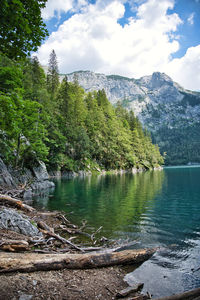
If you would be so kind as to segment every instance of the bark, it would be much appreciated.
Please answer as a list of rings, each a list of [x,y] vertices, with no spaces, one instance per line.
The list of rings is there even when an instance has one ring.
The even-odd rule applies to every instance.
[[[200,288],[196,288],[196,289],[191,290],[183,293],[177,294],[171,296],[160,298],[154,299],[157,300],[183,300],[185,299],[190,300],[198,298],[196,299],[198,299],[200,295]]]
[[[15,272],[15,271],[24,272],[29,272],[47,270],[73,269],[83,269],[103,267],[126,264],[136,264],[141,263],[151,257],[155,253],[156,249],[143,249],[139,250],[125,250],[120,252],[116,252],[110,253],[110,252],[82,254],[48,254],[26,253],[23,254],[19,253],[2,253],[0,256],[0,273]]]
[[[9,251],[13,252],[16,251],[24,251],[29,249],[29,243],[25,241],[21,240],[0,240],[0,250]]]
[[[25,204],[20,200],[13,198],[9,196],[0,194],[0,202],[3,202],[8,204],[9,205],[14,206],[22,210],[23,210],[31,212],[36,210],[30,206]]]

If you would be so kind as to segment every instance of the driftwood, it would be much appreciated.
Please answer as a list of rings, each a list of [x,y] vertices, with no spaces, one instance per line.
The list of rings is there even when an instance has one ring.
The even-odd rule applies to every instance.
[[[37,212],[37,214],[44,216],[48,216],[46,217],[51,216],[53,217],[54,215],[55,217],[59,215],[59,212],[55,211],[56,212],[52,212],[46,211],[48,212]]]
[[[54,232],[54,229],[49,227],[46,223],[42,221],[38,221],[37,224],[38,228],[44,230],[52,232]]]
[[[50,236],[58,240],[64,244],[68,244],[69,245],[73,248],[79,251],[84,252],[84,250],[83,250],[79,247],[74,244],[70,241],[64,238],[59,235],[54,233],[49,227],[49,226],[42,221],[41,221],[39,222],[38,223],[38,227],[39,227],[41,232],[46,235]]]
[[[110,252],[79,254],[48,254],[26,253],[2,253],[0,256],[0,273],[15,272],[15,271],[24,272],[28,272],[46,270],[74,269],[82,269],[104,267],[116,265],[127,264],[136,264],[141,263],[148,259],[155,253],[156,249],[143,249],[141,250],[125,250],[120,252],[116,252],[110,253]]]
[[[31,212],[36,210],[32,207],[23,203],[22,201],[11,197],[6,195],[0,194],[0,202],[3,202],[8,204],[9,205],[14,206],[22,210],[28,211]]]
[[[10,252],[18,251],[22,251],[29,250],[29,243],[27,241],[21,240],[0,240],[0,250],[7,251],[12,251]]]
[[[191,290],[183,293],[177,294],[171,296],[160,298],[154,299],[157,300],[183,300],[185,299],[190,300],[190,299],[192,300],[199,299],[200,295],[200,288],[196,288],[196,289]]]
[[[142,289],[144,285],[144,283],[140,283],[134,286],[130,286],[118,292],[116,295],[117,298],[121,298],[126,297],[131,294],[134,293],[135,293]]]
[[[91,238],[91,235],[85,232],[82,232],[81,230],[74,228],[73,229],[69,228],[65,227],[67,226],[61,225],[59,226],[62,231],[67,233],[70,234],[78,234],[83,235],[89,238]]]

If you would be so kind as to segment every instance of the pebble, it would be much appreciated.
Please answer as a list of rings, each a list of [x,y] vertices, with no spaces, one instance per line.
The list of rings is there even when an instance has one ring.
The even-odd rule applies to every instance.
[[[22,294],[19,299],[20,300],[31,300],[33,297],[33,295],[23,294]]]
[[[37,285],[37,280],[33,280],[32,282],[34,287],[35,286]]]

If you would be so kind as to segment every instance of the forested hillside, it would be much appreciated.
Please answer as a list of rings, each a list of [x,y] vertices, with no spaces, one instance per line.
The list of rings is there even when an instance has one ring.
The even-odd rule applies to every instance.
[[[175,165],[193,163],[200,163],[200,93],[192,91],[186,90],[164,73],[156,72],[151,75],[142,77],[139,79],[130,78],[114,75],[107,76],[104,74],[100,74],[88,71],[78,71],[73,73],[67,74],[69,81],[72,81],[75,73],[78,76],[80,85],[88,92],[98,88],[105,89],[107,95],[110,102],[114,105],[120,100],[123,107],[127,108],[128,110],[132,109],[141,122],[144,128],[147,128],[151,134],[153,142],[159,145],[160,152],[165,155],[165,164],[171,165]]]
[[[58,78],[58,69],[56,55],[53,50],[49,60],[48,72],[46,76],[38,61],[37,57],[28,57],[18,60],[12,60],[1,53],[0,60],[0,150],[2,158],[8,163],[18,167],[29,166],[40,160],[44,161],[51,170],[78,170],[125,169],[135,167],[142,167],[149,168],[157,166],[163,163],[158,147],[152,144],[149,132],[144,132],[140,123],[132,111],[128,112],[119,104],[114,108],[108,100],[104,90],[85,93],[78,83],[76,75],[73,82],[68,82],[66,76],[60,84]]]
[[[80,170],[125,169],[135,167],[151,168],[164,163],[157,146],[154,146],[148,133],[143,131],[140,123],[132,111],[128,112],[119,105],[114,108],[108,100],[104,90],[87,93],[80,87],[76,75],[71,83],[66,77],[59,83],[59,73],[56,56],[53,50],[50,55],[47,76],[44,72],[36,56],[30,57],[30,51],[36,51],[48,33],[41,16],[41,9],[45,7],[47,0],[33,0],[27,1],[21,0],[11,1],[3,0],[1,4],[0,49],[0,156],[7,164],[19,169],[32,166],[39,161],[45,162],[49,170],[59,170],[76,171]]]

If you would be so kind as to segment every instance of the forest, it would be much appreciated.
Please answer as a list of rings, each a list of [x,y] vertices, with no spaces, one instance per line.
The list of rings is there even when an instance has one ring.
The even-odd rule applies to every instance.
[[[40,9],[45,6],[46,0],[40,1],[31,0],[30,2],[22,1],[13,1],[11,5],[7,5],[7,1],[3,1],[1,12],[2,25],[0,35],[0,94],[0,156],[8,164],[17,168],[30,167],[40,161],[45,162],[49,170],[73,171],[84,170],[96,171],[116,169],[129,169],[133,167],[146,169],[162,165],[164,162],[157,145],[153,145],[149,133],[143,129],[141,124],[132,111],[127,111],[118,103],[114,108],[107,99],[105,91],[101,90],[90,93],[85,93],[78,83],[78,79],[75,75],[73,83],[69,82],[66,77],[60,82],[56,54],[54,50],[50,53],[47,75],[43,70],[37,57],[32,54],[41,45],[42,41],[48,34],[41,17]],[[23,24],[17,21],[23,19]],[[10,23],[6,22],[10,17]]]
[[[104,89],[91,93],[85,93],[78,83],[78,78],[74,77],[74,82],[68,82],[66,76],[60,84],[56,55],[53,50],[50,56],[47,76],[42,68],[36,56],[23,58],[23,60],[15,61],[2,54],[0,59],[0,146],[2,158],[8,163],[21,168],[25,166],[28,167],[40,160],[44,161],[50,169],[75,171],[79,170],[126,169],[137,167],[151,168],[163,164],[163,159],[160,154],[158,147],[152,144],[149,133],[143,130],[141,124],[132,111],[129,112],[119,104],[114,108],[107,99]]]

